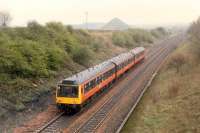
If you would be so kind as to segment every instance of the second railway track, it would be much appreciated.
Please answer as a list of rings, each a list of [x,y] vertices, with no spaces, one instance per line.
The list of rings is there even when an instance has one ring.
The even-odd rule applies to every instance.
[[[104,119],[110,114],[112,109],[114,105],[118,103],[118,99],[119,101],[123,95],[124,96],[128,89],[131,89],[127,86],[129,86],[129,82],[125,87],[124,85],[124,89],[121,89],[121,91],[117,93],[118,94],[113,96],[105,102],[89,119],[87,122],[82,125],[76,130],[75,129],[74,133],[81,132],[79,133],[84,133],[95,132],[96,129],[102,124]],[[140,75],[145,72],[145,71],[148,67],[150,65],[154,63],[156,58],[158,58],[159,55],[166,51],[167,47],[163,47],[165,48],[160,48],[152,58],[148,60],[147,64],[144,67],[144,69],[140,69],[142,70],[138,73],[137,73],[136,77]],[[131,83],[131,80],[130,81]]]

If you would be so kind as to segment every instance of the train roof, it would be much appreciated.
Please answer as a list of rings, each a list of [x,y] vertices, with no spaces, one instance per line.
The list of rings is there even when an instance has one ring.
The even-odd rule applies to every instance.
[[[134,55],[128,52],[129,53],[123,53],[109,60],[112,62],[116,64],[117,65],[118,65],[127,60],[133,57]]]
[[[72,84],[77,85],[75,84],[80,84],[94,77],[98,74],[105,71],[105,70],[109,69],[114,68],[115,65],[114,64],[118,65],[127,60],[131,58],[135,55],[145,50],[143,47],[138,47],[136,48],[135,48],[126,53],[123,53],[115,57],[103,62],[103,63],[100,64],[89,68],[83,71],[71,76],[72,77],[69,77],[61,81],[64,84]]]
[[[131,53],[135,55],[145,50],[145,48],[143,47],[137,47],[129,51],[131,52]]]
[[[90,79],[95,76],[99,73],[103,72],[108,69],[110,69],[114,67],[114,64],[109,61],[106,61],[100,64],[89,68],[83,71],[71,76],[72,77],[65,78],[67,79],[62,80],[62,83],[67,84],[80,84]]]

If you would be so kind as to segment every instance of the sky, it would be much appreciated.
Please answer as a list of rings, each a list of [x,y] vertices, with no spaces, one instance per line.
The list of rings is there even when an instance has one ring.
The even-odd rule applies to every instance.
[[[28,21],[36,20],[38,22],[42,24],[51,21],[59,21],[65,24],[80,24],[85,22],[85,15],[88,11],[88,22],[107,22],[113,18],[117,17],[121,19],[125,22],[132,25],[155,25],[178,24],[183,24],[190,23],[195,20],[200,16],[200,0],[0,0],[0,11],[6,11],[10,13],[13,19],[12,20],[11,25],[15,26],[19,26],[26,25]]]

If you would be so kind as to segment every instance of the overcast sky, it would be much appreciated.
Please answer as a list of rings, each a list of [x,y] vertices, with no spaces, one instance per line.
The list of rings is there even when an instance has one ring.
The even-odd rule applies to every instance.
[[[35,20],[43,24],[49,21],[60,21],[65,24],[76,24],[83,23],[85,16],[85,12],[88,12],[88,22],[106,22],[113,18],[113,17],[117,17],[129,24],[148,24],[152,25],[161,24],[170,24],[185,23],[189,23],[197,18],[200,14],[200,0],[0,0],[0,10],[5,10],[9,12],[13,16],[12,25],[26,25],[27,22],[31,20]]]

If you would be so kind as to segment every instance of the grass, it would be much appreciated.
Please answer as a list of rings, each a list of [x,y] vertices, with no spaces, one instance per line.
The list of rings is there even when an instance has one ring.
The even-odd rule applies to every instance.
[[[200,63],[197,59],[196,55],[191,52],[191,48],[194,45],[186,44],[179,48],[171,55],[166,63],[157,76],[154,80],[150,88],[148,89],[133,113],[126,124],[121,133],[128,133],[132,132],[137,133],[169,133],[173,132],[182,133],[193,133],[200,132],[200,96]],[[181,60],[180,56],[184,56],[184,61],[177,61],[181,64],[177,65],[174,65],[174,61]]]

